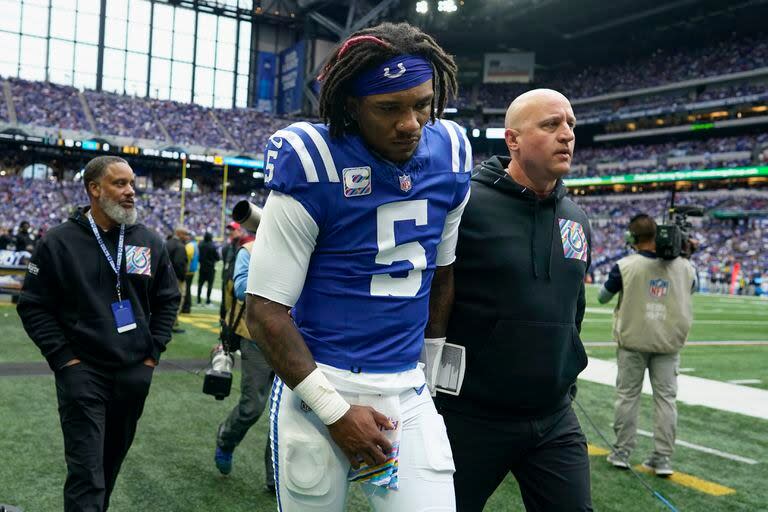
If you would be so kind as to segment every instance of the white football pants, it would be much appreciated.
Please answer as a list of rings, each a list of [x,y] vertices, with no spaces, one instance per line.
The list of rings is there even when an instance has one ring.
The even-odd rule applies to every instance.
[[[302,400],[276,376],[273,386],[270,407],[270,434],[279,512],[343,512],[349,483],[347,479],[350,464],[341,450],[333,441],[326,427],[313,412],[302,409]],[[386,490],[368,483],[360,484],[375,512],[454,512],[456,508],[453,482],[454,464],[443,418],[437,412],[426,385],[418,393],[412,387],[399,394],[400,416],[402,427],[398,472],[399,478],[399,490]],[[351,405],[361,403],[360,395],[338,390]]]

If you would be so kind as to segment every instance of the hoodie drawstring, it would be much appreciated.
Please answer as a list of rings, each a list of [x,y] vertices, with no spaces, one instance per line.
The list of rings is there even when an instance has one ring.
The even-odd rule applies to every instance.
[[[539,201],[534,199],[533,203],[534,209],[534,213],[531,231],[531,255],[533,270],[533,276],[536,280],[538,277],[538,273],[536,259],[536,228],[538,221],[538,205]]]
[[[551,269],[552,265],[554,236],[556,229],[559,233],[559,224],[556,212],[557,206],[557,201],[553,201],[552,205],[553,213],[553,224],[550,235],[549,250],[549,256],[547,272],[547,278],[551,280]]]

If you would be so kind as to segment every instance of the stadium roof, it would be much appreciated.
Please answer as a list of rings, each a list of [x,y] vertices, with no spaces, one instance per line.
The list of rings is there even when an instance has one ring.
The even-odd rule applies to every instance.
[[[416,0],[393,1],[385,20],[405,20],[418,25],[438,38],[439,42],[455,54],[476,54],[484,52],[536,51],[538,65],[549,69],[587,62],[592,63],[608,62],[650,53],[659,48],[702,45],[734,33],[752,34],[765,29],[765,21],[768,17],[768,0],[673,0],[669,1],[647,0],[496,0],[464,0],[455,13],[436,12],[438,0],[426,0],[430,7],[428,14],[416,14]],[[345,25],[349,4],[358,4],[358,14],[376,3],[365,0],[298,0],[299,7],[305,9],[304,14],[319,13],[341,26]]]

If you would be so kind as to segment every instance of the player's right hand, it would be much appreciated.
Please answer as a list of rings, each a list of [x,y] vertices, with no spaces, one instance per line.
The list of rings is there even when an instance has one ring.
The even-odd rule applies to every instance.
[[[361,462],[371,465],[376,465],[384,463],[392,449],[392,444],[383,433],[381,429],[390,430],[394,427],[387,417],[369,406],[362,406],[352,405],[348,411],[336,422],[328,426],[329,431],[335,443],[340,447],[355,469],[359,468]]]

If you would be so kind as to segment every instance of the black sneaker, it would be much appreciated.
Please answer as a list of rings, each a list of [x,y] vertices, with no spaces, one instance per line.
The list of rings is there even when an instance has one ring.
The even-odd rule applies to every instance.
[[[221,474],[226,475],[230,474],[232,470],[233,460],[233,451],[226,451],[221,448],[217,446],[215,453],[215,463],[217,468]]]

